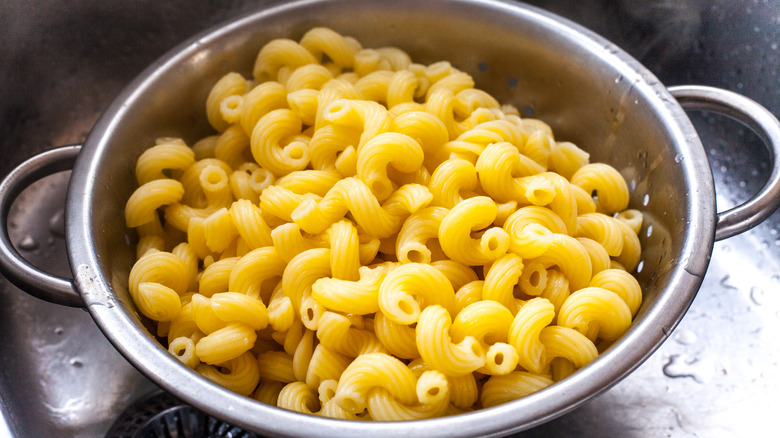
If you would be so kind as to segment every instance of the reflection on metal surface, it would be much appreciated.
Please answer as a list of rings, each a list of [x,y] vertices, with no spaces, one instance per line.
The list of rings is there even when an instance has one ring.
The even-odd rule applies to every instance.
[[[780,393],[779,352],[780,325],[780,213],[775,213],[768,221],[749,232],[716,244],[709,269],[697,298],[671,338],[633,374],[601,396],[573,412],[518,436],[724,437],[758,435],[774,432],[774,394]],[[0,75],[8,80],[0,84],[0,175],[8,172],[14,163],[52,146],[80,142],[105,106],[136,73],[178,42],[217,22],[258,6],[258,2],[243,1],[227,6],[180,0],[162,3],[147,0],[113,5],[95,1],[58,2],[38,0],[23,5],[11,1],[0,6],[0,28],[7,29],[0,43]],[[27,296],[0,277],[0,407],[0,436],[6,423],[16,436],[98,436],[104,434],[124,409],[156,388],[118,355],[85,312],[49,304]],[[587,26],[633,54],[667,85],[693,83],[724,87],[745,94],[779,114],[780,6],[772,2],[691,1],[584,1],[538,0],[532,2]],[[764,149],[749,131],[717,116],[692,115],[713,166],[720,211],[749,198],[758,190],[769,173]],[[69,274],[61,229],[64,179],[55,177],[20,201],[12,235],[20,250],[30,254],[32,260],[61,275]]]

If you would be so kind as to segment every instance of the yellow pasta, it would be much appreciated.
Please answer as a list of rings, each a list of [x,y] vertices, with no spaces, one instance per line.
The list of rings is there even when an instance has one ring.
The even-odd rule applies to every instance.
[[[343,315],[327,311],[321,316],[318,322],[317,336],[321,344],[343,355],[353,358],[363,354],[374,353],[388,353],[372,331],[354,327],[349,319]]]
[[[248,396],[253,392],[259,381],[259,366],[251,353],[245,353],[233,359],[215,366],[207,364],[201,364],[196,367],[196,371],[208,379],[213,381],[240,394]]]
[[[220,109],[221,104],[223,100],[231,96],[244,94],[247,84],[245,79],[239,73],[228,73],[219,80],[211,90],[206,103],[206,112],[210,125],[218,131],[222,132],[229,127],[229,123],[223,119]]]
[[[486,408],[491,407],[520,398],[538,391],[552,384],[554,382],[545,376],[522,371],[516,371],[509,374],[500,376],[492,376],[483,386],[481,398],[482,406]]]
[[[423,152],[418,142],[406,135],[397,133],[387,132],[374,136],[358,149],[357,176],[368,186],[379,201],[383,201],[393,193],[394,187],[387,175],[388,165],[401,172],[411,172],[421,167],[423,163]]]
[[[128,227],[137,227],[152,222],[155,218],[160,207],[172,204],[178,202],[184,194],[184,189],[181,183],[175,180],[169,179],[161,179],[148,182],[140,186],[131,196],[128,201],[125,210],[125,219]]]
[[[458,204],[466,198],[473,196],[478,184],[477,170],[471,162],[461,158],[453,157],[441,163],[435,170],[432,176],[429,184],[429,188],[433,196],[432,204],[449,209]]]
[[[452,342],[450,330],[452,323],[450,313],[440,305],[433,305],[425,308],[421,314],[417,323],[416,336],[416,341],[421,358],[434,369],[451,376],[462,376],[473,372],[485,365],[484,349],[473,336],[467,336],[460,342],[456,343]]]
[[[168,351],[188,367],[193,369],[201,362],[195,352],[195,342],[191,339],[187,337],[176,337],[169,344]]]
[[[431,250],[427,245],[429,240],[438,238],[438,233],[442,220],[449,211],[441,207],[427,207],[410,215],[404,222],[398,233],[395,252],[397,257],[400,262],[405,263],[413,262],[420,263],[431,263],[433,256]]]
[[[606,269],[595,274],[591,280],[588,286],[599,287],[611,291],[619,295],[628,306],[632,316],[636,314],[642,301],[642,296],[641,287],[635,277],[624,270],[614,269]]]
[[[185,170],[191,166],[195,161],[195,154],[192,148],[188,147],[184,142],[178,139],[169,139],[160,143],[145,151],[137,160],[135,174],[139,186],[154,180],[166,178],[164,171],[169,170]]]
[[[219,364],[228,361],[237,357],[248,351],[257,339],[254,329],[244,324],[238,323],[233,323],[215,331],[200,339],[195,346],[195,351],[200,360],[205,363],[212,364]]]
[[[544,346],[539,338],[541,331],[551,323],[555,314],[554,305],[544,298],[534,298],[521,307],[517,313],[509,329],[508,342],[514,346],[519,355],[518,362],[522,368],[536,374],[541,374],[547,365],[547,359]]]
[[[589,193],[595,193],[598,198],[598,208],[608,214],[613,214],[621,211],[627,208],[629,200],[629,194],[627,185],[625,181],[618,171],[609,165],[602,163],[592,163],[579,168],[571,177],[572,184],[578,186]]]
[[[579,331],[590,339],[595,341],[596,337],[609,341],[613,341],[623,334],[631,322],[631,311],[623,299],[617,294],[609,290],[591,286],[573,292],[566,300],[560,310],[558,317],[558,324],[564,327],[573,328]]]
[[[139,312],[157,325],[153,329],[176,360],[218,384],[259,401],[301,413],[355,421],[404,421],[458,414],[503,403],[531,394],[576,372],[627,331],[642,302],[642,286],[631,273],[641,261],[642,212],[628,208],[628,187],[619,170],[603,163],[591,163],[588,153],[575,144],[557,140],[545,121],[521,117],[518,109],[477,88],[473,77],[445,61],[425,65],[413,63],[407,52],[395,47],[364,48],[357,40],[320,26],[294,39],[272,39],[258,52],[250,80],[239,73],[224,74],[212,87],[205,101],[206,118],[214,131],[190,145],[180,138],[162,137],[141,154],[134,169],[138,187],[126,202],[125,222],[137,231],[136,256],[128,278],[128,290]]]
[[[186,292],[189,282],[187,265],[175,254],[159,251],[150,251],[135,263],[129,275],[129,288],[131,296],[141,312],[152,319],[159,320],[169,320],[176,316],[181,307],[180,295]],[[178,310],[176,304],[179,300]]]
[[[416,392],[417,386],[417,380],[412,372],[399,360],[383,353],[370,353],[358,357],[344,370],[335,393],[334,400],[341,408],[354,413],[361,413],[368,406],[368,395],[372,389],[380,388],[386,391],[396,400],[407,405],[411,405],[418,401]]]
[[[239,257],[229,257],[217,261],[204,268],[200,276],[198,293],[206,297],[210,297],[216,293],[229,291],[230,277]]]
[[[387,390],[380,388],[370,392],[368,396],[368,408],[374,420],[381,421],[402,421],[415,420],[443,416],[450,404],[450,392],[449,383],[445,375],[435,370],[426,371],[418,378],[416,388],[418,402],[410,406],[400,402]]]
[[[216,317],[226,322],[235,323],[241,323],[246,325],[257,331],[265,328],[268,323],[268,312],[266,306],[259,299],[235,292],[222,292],[212,295],[210,299],[212,308]]]
[[[507,309],[515,313],[518,306],[517,301],[514,296],[514,289],[518,282],[524,268],[522,260],[518,255],[509,253],[503,256],[494,262],[487,271],[484,282],[482,286],[482,299],[497,302]]]
[[[379,290],[386,274],[386,269],[382,267],[373,268],[361,267],[359,280],[352,281],[330,277],[319,278],[312,286],[312,295],[316,301],[326,308],[345,313],[361,315],[376,313],[379,308]]]
[[[302,121],[295,113],[288,109],[277,109],[271,111],[262,117],[254,127],[250,140],[251,152],[256,161],[264,168],[278,176],[294,171],[304,169],[310,160],[310,150],[308,146],[308,140],[301,136],[295,136],[302,133]]]
[[[377,312],[374,322],[374,327],[375,333],[378,339],[387,350],[395,357],[406,359],[411,359],[419,357],[419,353],[416,342],[416,333],[415,328],[407,324],[395,323],[385,316],[382,312]]]
[[[322,232],[333,223],[342,218],[349,212],[354,217],[356,224],[369,234],[380,238],[389,236],[398,232],[405,218],[416,211],[428,205],[431,197],[430,192],[423,186],[412,184],[404,185],[397,190],[381,205],[365,183],[356,178],[347,178],[339,181],[319,202],[312,199],[304,200],[292,213],[292,219],[305,231],[315,234]]]
[[[425,307],[431,305],[441,305],[452,315],[455,311],[455,293],[451,284],[444,274],[430,265],[415,263],[408,263],[393,269],[389,272],[381,283],[378,293],[378,305],[383,314],[392,321],[401,324],[411,324],[417,321]]]
[[[479,239],[472,238],[471,233],[489,225],[493,222],[497,213],[497,207],[489,197],[479,196],[464,201],[455,206],[443,219],[439,231],[439,241],[445,254],[452,259],[461,263],[469,265],[479,265],[491,262],[505,253],[509,245],[509,237],[503,229],[496,227],[486,230]]]
[[[238,169],[243,163],[248,161],[247,156],[250,143],[249,138],[244,132],[240,125],[236,124],[232,124],[220,135],[216,141],[214,152],[214,157],[228,164],[231,168]]]

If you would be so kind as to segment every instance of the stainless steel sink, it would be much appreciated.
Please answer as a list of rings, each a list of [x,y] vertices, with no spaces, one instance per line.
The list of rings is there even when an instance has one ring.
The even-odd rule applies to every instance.
[[[775,430],[774,397],[780,390],[780,213],[776,212],[768,221],[746,234],[717,243],[705,281],[689,312],[667,342],[633,374],[606,393],[573,412],[519,436],[723,437],[757,435],[762,437]],[[200,30],[270,2],[244,0],[230,3],[176,0],[123,2],[35,0],[0,4],[0,176],[26,157],[55,146],[81,142],[103,109],[132,77],[174,45]],[[158,389],[128,364],[105,339],[87,313],[33,299],[0,277],[0,422],[0,436],[103,436],[127,407]],[[723,87],[749,96],[780,115],[780,3],[764,1],[581,0],[574,5],[567,0],[539,0],[531,2],[589,27],[633,54],[667,85],[690,83]],[[736,123],[707,114],[691,114],[706,146],[714,174],[721,211],[755,194],[769,174],[766,151],[752,133]],[[67,176],[67,172],[44,179],[22,195],[11,214],[11,235],[18,248],[34,263],[60,275],[68,275],[61,219]]]

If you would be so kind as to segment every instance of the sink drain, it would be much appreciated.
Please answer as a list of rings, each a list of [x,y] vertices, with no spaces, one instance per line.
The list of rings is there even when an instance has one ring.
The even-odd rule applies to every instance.
[[[260,438],[255,433],[248,432],[202,412],[182,402],[168,393],[158,392],[136,403],[123,412],[106,434],[106,438],[199,438],[203,437],[214,438]]]

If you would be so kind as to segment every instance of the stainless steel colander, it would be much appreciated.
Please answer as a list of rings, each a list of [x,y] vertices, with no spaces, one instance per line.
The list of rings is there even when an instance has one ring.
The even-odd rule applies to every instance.
[[[577,25],[532,7],[498,1],[333,0],[294,2],[253,13],[193,37],[150,66],[120,94],[95,125],[83,145],[57,149],[36,156],[11,172],[0,186],[0,266],[7,277],[24,290],[48,300],[72,306],[85,306],[106,336],[125,357],[153,381],[190,404],[232,423],[263,434],[309,436],[498,436],[531,427],[569,411],[602,392],[632,371],[665,340],[695,297],[709,262],[713,242],[749,229],[770,215],[780,203],[780,126],[773,116],[750,100],[722,90],[692,86],[665,88],[649,71],[613,44]],[[421,64],[447,60],[473,75],[478,87],[550,124],[559,140],[573,141],[592,154],[592,160],[608,162],[622,173],[632,188],[631,207],[644,211],[646,219],[641,235],[643,254],[638,277],[644,289],[644,302],[628,332],[595,361],[563,381],[530,396],[495,408],[439,419],[398,423],[345,422],[298,414],[254,402],[211,383],[179,363],[159,344],[135,309],[127,291],[127,278],[134,259],[133,234],[123,226],[124,203],[134,189],[133,171],[136,158],[159,136],[178,136],[190,142],[210,133],[204,110],[206,95],[215,81],[230,70],[250,74],[255,55],[263,44],[277,37],[299,38],[310,27],[323,25],[357,38],[365,47],[400,46]],[[751,126],[767,144],[774,166],[767,183],[754,198],[728,212],[716,213],[712,173],[697,135],[682,107],[721,112]],[[74,281],[48,275],[23,260],[8,239],[5,222],[12,200],[26,186],[43,175],[73,167],[66,208],[66,237]]]

